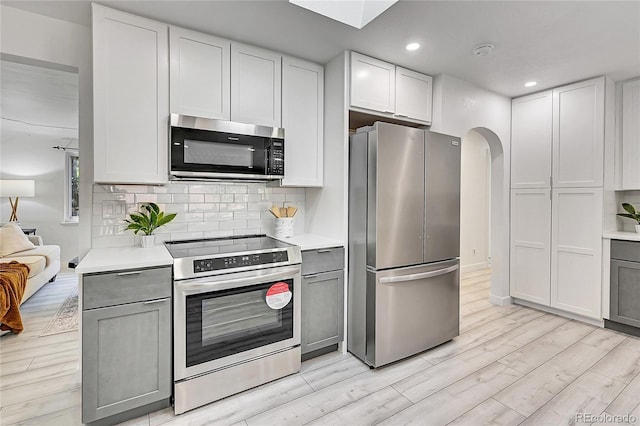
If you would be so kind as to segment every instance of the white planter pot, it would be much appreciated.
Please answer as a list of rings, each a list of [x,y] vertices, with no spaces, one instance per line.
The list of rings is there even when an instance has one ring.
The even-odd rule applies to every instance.
[[[635,227],[635,232],[640,234],[640,224],[636,224]]]
[[[293,236],[294,217],[286,217],[284,218],[276,218],[275,236],[276,238],[291,237]]]
[[[154,246],[155,235],[144,235],[142,236],[141,237],[141,246],[144,248],[149,248]]]

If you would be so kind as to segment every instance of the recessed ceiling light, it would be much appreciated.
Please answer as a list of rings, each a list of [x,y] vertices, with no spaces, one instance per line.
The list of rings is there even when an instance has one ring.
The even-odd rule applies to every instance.
[[[529,81],[524,84],[525,87],[533,87],[537,85],[537,81]]]
[[[406,45],[406,50],[410,51],[414,51],[420,48],[420,44],[415,42],[413,42]]]

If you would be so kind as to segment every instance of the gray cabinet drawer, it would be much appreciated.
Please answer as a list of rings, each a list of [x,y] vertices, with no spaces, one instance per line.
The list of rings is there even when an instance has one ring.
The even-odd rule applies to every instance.
[[[344,269],[344,247],[334,247],[330,248],[313,250],[308,250],[302,251],[302,263],[301,272],[303,276]]]
[[[636,262],[640,262],[640,242],[627,241],[619,240],[611,240],[611,258],[614,259],[624,260]]]
[[[83,298],[83,310],[162,298],[171,297],[171,267],[142,269],[96,274],[87,274],[82,276]]]

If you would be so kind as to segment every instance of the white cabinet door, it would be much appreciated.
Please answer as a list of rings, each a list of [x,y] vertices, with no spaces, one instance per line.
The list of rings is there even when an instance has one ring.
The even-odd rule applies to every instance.
[[[94,104],[94,181],[108,183],[166,183],[168,179],[168,118],[169,114],[168,39],[168,25],[93,4],[93,60]]]
[[[170,95],[171,113],[217,119],[230,120],[230,41],[178,27],[170,27]]]
[[[432,111],[432,77],[399,67],[396,67],[395,74],[396,79],[395,116],[400,118],[404,117],[431,123]]]
[[[601,278],[602,258],[602,188],[562,188],[553,190],[551,277],[551,306],[560,309],[600,320],[601,312],[602,282]]]
[[[557,187],[601,187],[603,182],[604,128],[604,76],[559,88],[553,90],[553,179],[552,186]]]
[[[548,91],[512,100],[512,128],[511,151],[511,188],[549,188],[551,184],[552,134],[552,91]]]
[[[511,256],[510,279],[510,296],[548,306],[550,302],[550,266],[551,244],[551,208],[550,189],[525,189],[511,190]]]
[[[232,43],[231,48],[231,120],[251,124],[275,127],[281,127],[281,55],[270,51],[236,43]]]
[[[362,55],[355,52],[351,52],[351,72],[350,105],[356,107],[364,108],[382,112],[391,113],[395,113],[395,86],[396,82],[395,73],[395,65]]]
[[[283,57],[282,106],[282,125],[285,130],[285,176],[282,182],[282,186],[323,186],[323,124],[324,70],[322,66],[290,57]]]
[[[636,190],[640,189],[640,79],[623,83],[622,88],[622,189],[627,190]]]

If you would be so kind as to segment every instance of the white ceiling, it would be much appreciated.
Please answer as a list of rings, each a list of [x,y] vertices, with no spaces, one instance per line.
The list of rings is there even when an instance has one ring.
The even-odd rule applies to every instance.
[[[2,137],[2,143],[15,139],[21,139],[25,141],[30,137],[36,138],[47,136],[50,143],[67,147],[78,147],[78,138],[79,90],[78,75],[74,73],[1,60],[0,65],[0,102]]]
[[[353,50],[431,75],[446,73],[510,97],[516,96],[594,76],[606,74],[616,81],[640,76],[640,1],[399,1],[361,30],[356,29],[296,6],[286,1],[121,1],[99,1],[108,6],[169,23],[286,53],[324,64],[344,50]],[[4,1],[3,4],[90,26],[90,6],[88,1]],[[492,55],[477,58],[471,52],[476,45],[487,42],[496,46]],[[407,52],[403,47],[410,41],[419,41],[423,47],[415,52]],[[524,88],[523,83],[530,80],[540,81],[536,88]]]

